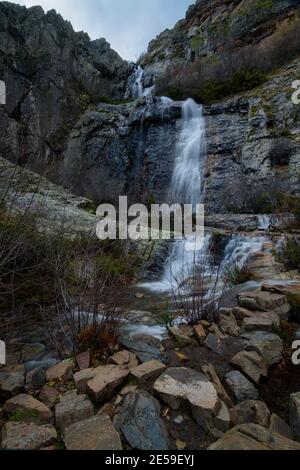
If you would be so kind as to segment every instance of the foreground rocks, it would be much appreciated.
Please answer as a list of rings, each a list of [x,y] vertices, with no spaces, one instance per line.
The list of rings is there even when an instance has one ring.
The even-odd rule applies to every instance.
[[[276,433],[272,433],[267,429],[256,424],[243,424],[234,428],[226,433],[221,439],[209,447],[209,450],[260,450],[264,451],[271,450],[300,450],[300,444]]]
[[[293,394],[291,395],[290,400],[290,415],[291,427],[292,435],[294,439],[300,442],[300,391],[299,393]]]
[[[55,443],[57,437],[57,433],[54,427],[50,425],[45,425],[39,426],[34,423],[27,424],[25,423],[15,423],[9,422],[4,425],[1,434],[1,446],[3,449],[18,450],[38,450],[38,449],[50,446]]]
[[[115,422],[116,426],[122,433],[124,437],[132,449],[145,450],[168,450],[170,447],[169,437],[164,423],[161,417],[161,408],[159,402],[148,393],[142,390],[130,393],[126,396],[120,411],[116,417]]]
[[[9,400],[5,403],[5,409],[9,416],[14,416],[21,417],[24,419],[31,419],[39,423],[48,423],[52,421],[52,414],[50,410],[46,405],[32,397],[31,395],[21,394]]]
[[[60,401],[55,408],[55,416],[56,426],[61,430],[62,430],[74,423],[91,417],[94,415],[94,408],[88,396],[84,395],[77,395],[76,391],[70,391],[63,396]]]
[[[168,406],[175,410],[180,408],[183,403],[188,404],[196,421],[202,428],[208,432],[212,430],[215,426],[214,420],[220,409],[221,405],[217,392],[212,382],[209,381],[205,375],[188,368],[170,368],[154,383],[154,390]]]
[[[237,402],[242,402],[246,400],[256,400],[259,398],[259,394],[257,390],[251,382],[243,375],[238,371],[232,371],[225,375],[225,379],[228,389],[230,390]]]
[[[120,437],[113,425],[110,419],[107,415],[103,414],[99,416],[92,417],[74,424],[65,429],[63,439],[67,450],[122,450],[122,447]]]

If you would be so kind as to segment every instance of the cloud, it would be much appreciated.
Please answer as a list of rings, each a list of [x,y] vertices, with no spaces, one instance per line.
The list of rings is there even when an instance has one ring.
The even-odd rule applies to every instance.
[[[130,60],[135,60],[140,53],[146,50],[149,41],[162,31],[168,27],[172,27],[179,19],[183,18],[188,6],[194,1],[190,0],[23,0],[16,2],[27,7],[38,5],[42,6],[45,11],[54,9],[66,19],[70,21],[76,31],[81,30],[87,31],[91,38],[94,39],[101,37],[105,37],[115,50],[124,58]]]

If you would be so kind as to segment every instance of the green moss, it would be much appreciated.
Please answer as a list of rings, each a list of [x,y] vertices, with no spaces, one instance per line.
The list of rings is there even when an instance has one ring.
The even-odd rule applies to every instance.
[[[192,37],[191,44],[192,49],[197,50],[201,48],[204,44],[204,39],[202,35],[198,35],[193,38]]]
[[[9,420],[12,422],[32,421],[37,421],[40,417],[39,413],[37,411],[31,410],[27,410],[21,411],[23,410],[18,410],[9,416]]]

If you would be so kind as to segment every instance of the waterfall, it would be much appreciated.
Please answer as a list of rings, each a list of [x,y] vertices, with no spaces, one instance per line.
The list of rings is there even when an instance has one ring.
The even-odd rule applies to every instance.
[[[258,226],[259,230],[267,230],[269,229],[271,224],[271,220],[270,216],[266,215],[259,215],[258,218]]]
[[[203,187],[203,173],[206,153],[205,126],[202,106],[196,104],[194,100],[189,99],[184,102],[182,107],[183,121],[182,128],[177,148],[177,153],[171,186],[171,198],[172,202],[184,204],[193,204],[193,206],[200,203],[202,199]]]
[[[173,203],[188,204],[192,204],[194,207],[201,202],[203,190],[203,177],[206,153],[205,128],[202,106],[196,104],[194,100],[189,99],[182,104],[182,126],[176,150],[176,157],[170,191],[170,198]],[[181,240],[178,240],[171,245],[169,256],[166,262],[161,280],[154,282],[144,283],[140,285],[152,291],[161,292],[169,292],[176,287],[183,265],[185,277],[191,275],[195,262],[200,263],[204,252],[207,252],[210,237],[206,237],[204,247],[199,252],[189,251],[185,248],[194,241],[193,235]],[[174,102],[168,98],[162,97],[161,100],[162,104],[166,106]]]
[[[125,96],[126,99],[131,97],[135,99],[141,98],[143,97],[148,98],[152,98],[153,91],[155,87],[154,86],[150,87],[144,87],[144,71],[142,67],[138,66],[131,76],[129,77],[126,91]]]

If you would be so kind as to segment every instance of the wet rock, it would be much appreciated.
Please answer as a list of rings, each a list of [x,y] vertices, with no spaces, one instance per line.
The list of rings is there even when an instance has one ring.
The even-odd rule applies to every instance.
[[[166,450],[170,449],[170,445],[168,435],[163,421],[161,417],[161,408],[159,402],[147,392],[142,390],[138,390],[135,392],[129,393],[125,398],[124,402],[120,411],[116,417],[115,422],[117,429],[121,432],[131,448],[141,450]]]
[[[131,370],[131,375],[141,384],[145,383],[145,382],[154,380],[158,378],[160,374],[161,374],[165,371],[166,367],[164,364],[156,360],[152,360],[147,362],[146,362]]]
[[[194,326],[195,335],[197,339],[200,343],[201,345],[204,342],[207,336],[206,332],[205,332],[204,328],[201,324],[197,324],[199,325]]]
[[[23,371],[9,372],[11,371],[0,370],[0,397],[7,398],[12,397],[17,395],[24,390],[25,382],[25,373],[23,368]]]
[[[59,403],[55,407],[55,415],[56,425],[60,430],[64,430],[64,429],[72,424],[77,422],[88,418],[94,416],[94,408],[92,403],[87,395],[77,395],[76,391],[71,391],[62,396]]]
[[[67,383],[68,381],[72,380],[73,376],[73,371],[74,365],[72,359],[68,359],[64,361],[55,365],[46,371],[47,382],[48,381],[59,381],[63,383]]]
[[[39,426],[33,423],[15,423],[9,422],[4,425],[1,434],[1,446],[3,449],[16,450],[37,450],[43,447],[51,446],[57,440],[57,433],[54,427],[50,425],[45,425]]]
[[[292,434],[290,426],[281,418],[275,414],[272,414],[270,420],[270,428],[269,428],[271,433],[274,434],[274,433],[279,434],[289,439],[292,439]]]
[[[227,335],[234,336],[239,336],[240,332],[240,329],[237,323],[236,319],[234,315],[230,309],[222,309],[219,313],[219,326],[222,332]]]
[[[243,375],[238,371],[231,371],[225,375],[225,380],[228,388],[231,392],[234,397],[237,401],[237,402],[241,402],[247,400],[255,400],[259,398],[259,394],[257,390],[251,382]]]
[[[290,420],[292,435],[294,439],[300,442],[300,392],[298,393],[292,394],[290,397]]]
[[[211,364],[206,365],[208,366],[202,366],[203,371],[213,383],[220,398],[226,405],[229,409],[233,407],[233,403],[231,399],[225,389],[213,365]]]
[[[205,375],[192,369],[184,368],[170,368],[160,376],[155,383],[153,388],[155,392],[159,394],[164,401],[173,409],[178,409],[183,404],[188,404],[192,411],[194,417],[198,424],[202,427],[204,431],[211,431],[214,427],[214,419],[220,409],[220,401],[213,383],[209,381]]]
[[[5,409],[8,415],[18,415],[20,421],[33,420],[39,423],[50,423],[52,420],[52,414],[49,408],[44,404],[30,395],[25,394],[21,394],[5,402]]]
[[[89,351],[86,351],[76,356],[76,361],[78,366],[80,370],[84,370],[89,368],[90,366],[91,356]]]
[[[244,292],[238,295],[238,300],[239,306],[250,310],[257,311],[275,312],[282,319],[286,319],[290,309],[286,296],[280,294],[264,291],[254,291],[250,292]]]
[[[241,370],[245,375],[258,384],[261,378],[262,377],[267,377],[268,373],[268,367],[266,363],[262,357],[258,353],[254,351],[241,351],[230,361],[231,365],[235,366]]]
[[[231,420],[234,426],[244,424],[251,423],[258,424],[265,427],[268,427],[270,423],[270,412],[267,406],[264,402],[260,401],[252,400],[247,400],[240,403],[230,410],[230,414]]]
[[[27,345],[26,343],[22,349],[21,356],[21,361],[24,362],[30,361],[35,358],[37,358],[46,350],[45,345],[38,343],[28,343]]]
[[[41,390],[41,391],[39,395],[39,400],[42,402],[51,409],[56,405],[58,398],[60,395],[59,391],[53,387],[50,387],[46,385],[44,385]]]
[[[137,367],[139,363],[137,358],[135,354],[126,350],[124,350],[116,353],[109,359],[109,363],[121,366],[127,366],[131,369]]]
[[[146,362],[150,360],[155,359],[164,363],[166,359],[164,355],[161,350],[161,345],[159,341],[154,338],[150,336],[137,336],[130,338],[126,337],[122,337],[120,341],[121,341],[122,345],[124,346],[132,352],[136,354],[140,362]]]
[[[120,437],[113,425],[110,418],[105,414],[103,414],[98,416],[92,417],[73,424],[65,429],[63,439],[67,450],[82,450],[86,451],[109,450],[122,450],[122,447]]]
[[[271,366],[281,362],[283,355],[283,342],[279,336],[275,334],[263,331],[254,331],[242,335],[242,339],[245,340],[245,346],[248,351],[255,351],[259,353],[267,364]]]
[[[272,433],[267,429],[256,424],[243,424],[236,427],[229,431],[218,441],[210,446],[208,450],[259,450],[263,451],[272,450],[278,451],[279,450],[300,450],[300,444],[284,437],[278,434]]]
[[[122,386],[124,382],[129,374],[129,369],[119,366],[110,365],[106,366],[102,366],[95,369],[96,373],[93,379],[90,380],[87,384],[87,391],[95,403],[100,404],[107,400],[111,399],[114,395]]]

